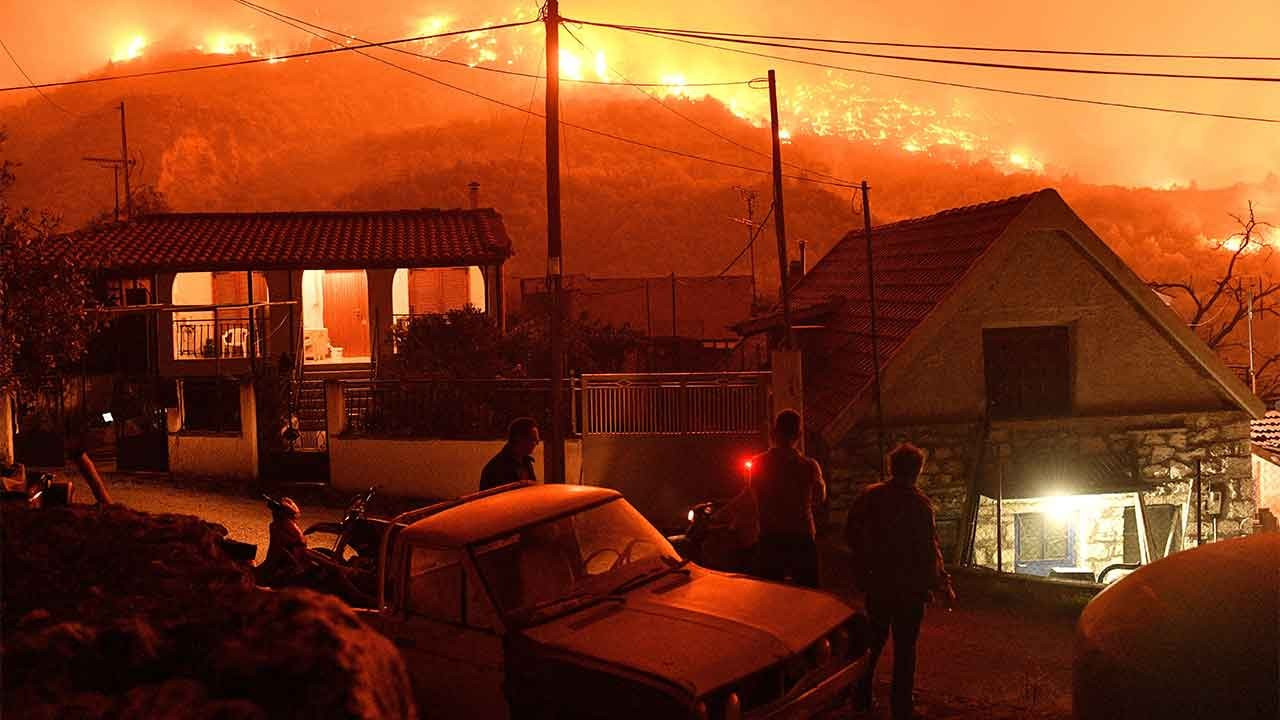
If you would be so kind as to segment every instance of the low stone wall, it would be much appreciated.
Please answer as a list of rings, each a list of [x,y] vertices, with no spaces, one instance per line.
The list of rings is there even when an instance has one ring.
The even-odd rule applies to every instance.
[[[171,474],[180,476],[211,477],[244,480],[256,479],[259,474],[259,451],[256,400],[252,383],[245,382],[240,385],[240,408],[241,426],[238,432],[218,433],[182,430],[182,408],[170,409],[168,445],[169,467]]]
[[[1011,458],[1020,453],[1054,448],[1082,455],[1121,455],[1134,458],[1136,472],[1145,487],[1142,498],[1146,504],[1173,504],[1182,506],[1184,548],[1192,546],[1196,535],[1193,484],[1196,462],[1200,462],[1204,503],[1201,532],[1205,542],[1216,538],[1210,498],[1221,498],[1221,512],[1216,521],[1217,540],[1249,534],[1257,508],[1257,493],[1250,466],[1249,417],[1243,411],[1070,418],[1046,420],[993,422],[984,448],[980,446],[981,428],[977,423],[902,426],[889,428],[887,447],[907,440],[929,452],[919,485],[934,501],[944,547],[960,541],[954,534],[960,529],[968,483],[981,451],[985,472],[994,472],[996,458]],[[828,531],[838,529],[853,498],[864,485],[879,479],[874,427],[860,427],[829,451],[826,459],[832,510]],[[1093,546],[1114,545],[1114,522],[1100,523]],[[1104,551],[1089,550],[1089,555],[1099,559]]]

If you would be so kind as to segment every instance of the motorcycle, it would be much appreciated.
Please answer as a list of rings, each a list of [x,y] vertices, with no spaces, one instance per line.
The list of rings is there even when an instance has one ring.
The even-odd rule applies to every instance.
[[[309,538],[314,535],[333,535],[333,547],[309,547],[309,551],[316,553],[332,561],[362,570],[371,569],[376,570],[376,559],[383,530],[386,525],[386,520],[368,517],[368,507],[376,492],[376,487],[370,487],[363,493],[353,498],[340,522],[321,522],[310,525],[302,533]]]
[[[375,490],[371,487],[367,492],[352,501],[342,523],[318,523],[309,527],[303,534],[332,531],[336,536],[334,548],[297,547],[295,551],[287,548],[293,543],[286,540],[286,548],[277,554],[269,544],[266,560],[254,570],[259,584],[271,587],[304,587],[336,595],[355,607],[372,607],[375,601],[377,544],[370,546],[359,531],[368,521],[364,512]],[[296,518],[301,511],[291,499],[263,495],[268,507],[276,514]],[[354,551],[352,556],[346,557],[346,549]],[[272,545],[276,540],[273,529]]]

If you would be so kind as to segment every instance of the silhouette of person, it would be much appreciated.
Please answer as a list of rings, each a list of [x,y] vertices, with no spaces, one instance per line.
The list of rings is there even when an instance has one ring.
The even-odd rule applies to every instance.
[[[751,487],[755,497],[758,516],[759,538],[757,549],[757,567],[759,575],[767,580],[784,581],[789,573],[795,584],[817,588],[819,583],[818,553],[815,538],[813,508],[826,500],[826,488],[819,464],[799,452],[797,446],[802,434],[801,417],[795,410],[786,409],[776,416],[771,432],[772,448],[752,460],[753,473]]]
[[[540,436],[536,421],[528,417],[521,417],[512,421],[508,428],[508,439],[504,446],[483,468],[479,485],[479,490],[486,490],[506,484],[523,481],[528,482],[536,482],[536,477],[532,453],[540,442]]]
[[[851,551],[855,584],[865,593],[866,607],[872,632],[868,672],[855,693],[855,708],[870,710],[875,666],[891,631],[895,642],[890,710],[894,720],[913,718],[913,693],[917,641],[925,607],[931,593],[940,593],[949,607],[954,595],[938,543],[932,503],[915,485],[925,460],[924,452],[912,445],[903,443],[888,454],[891,480],[869,486],[854,502],[845,527],[846,541]]]

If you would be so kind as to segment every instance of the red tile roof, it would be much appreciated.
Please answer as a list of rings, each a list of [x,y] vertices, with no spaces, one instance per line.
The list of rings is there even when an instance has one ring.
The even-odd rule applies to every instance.
[[[1280,455],[1280,410],[1272,410],[1267,412],[1263,418],[1252,422],[1251,439],[1253,443],[1268,452]]]
[[[981,256],[1038,195],[1055,191],[1044,191],[942,212],[934,215],[875,227],[872,232],[876,283],[877,332],[882,369],[918,325],[944,299]],[[800,336],[805,350],[805,412],[810,426],[821,431],[869,387],[873,378],[869,307],[867,287],[865,235],[859,229],[848,234],[804,276],[791,294],[795,307],[816,306],[834,300],[843,300],[827,318],[823,330]]]
[[[78,237],[78,250],[89,266],[114,271],[203,270],[406,267],[461,265],[500,261],[512,255],[511,244],[500,215],[492,209],[458,210],[422,209],[418,210],[251,213],[167,213],[142,217],[130,222],[113,224]]]

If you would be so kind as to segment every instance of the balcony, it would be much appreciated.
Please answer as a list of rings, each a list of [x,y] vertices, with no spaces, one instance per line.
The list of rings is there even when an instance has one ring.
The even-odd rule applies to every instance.
[[[247,317],[235,317],[215,318],[177,318],[173,319],[174,345],[174,358],[180,360],[225,359],[249,357],[251,336],[256,344],[256,356],[263,357],[265,347],[264,339],[260,326]]]

